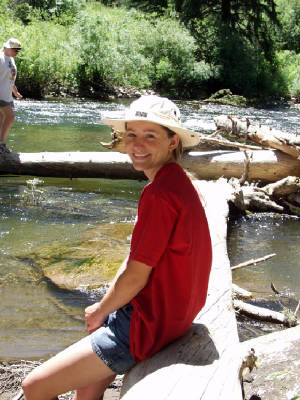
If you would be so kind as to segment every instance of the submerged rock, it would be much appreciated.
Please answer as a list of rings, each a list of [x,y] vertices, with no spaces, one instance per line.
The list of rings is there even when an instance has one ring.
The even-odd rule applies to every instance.
[[[112,279],[121,264],[128,254],[130,242],[130,237],[133,227],[133,223],[127,223],[106,224],[100,225],[96,228],[88,230],[83,236],[82,240],[78,243],[72,243],[67,247],[65,243],[55,242],[42,248],[37,252],[29,256],[35,266],[42,272],[43,276],[51,280],[51,282],[63,289],[74,290],[79,288],[92,289],[101,287]]]

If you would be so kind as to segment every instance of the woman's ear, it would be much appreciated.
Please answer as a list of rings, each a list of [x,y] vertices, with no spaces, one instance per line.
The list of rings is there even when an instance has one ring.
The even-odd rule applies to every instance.
[[[175,133],[170,139],[169,137],[169,149],[172,151],[176,149],[178,147],[180,139],[179,138],[178,134]]]

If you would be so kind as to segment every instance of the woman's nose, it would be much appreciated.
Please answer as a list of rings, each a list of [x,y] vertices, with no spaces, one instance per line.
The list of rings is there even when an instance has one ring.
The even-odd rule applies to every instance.
[[[144,142],[143,138],[137,137],[136,137],[133,144],[135,148],[140,148],[144,146]]]

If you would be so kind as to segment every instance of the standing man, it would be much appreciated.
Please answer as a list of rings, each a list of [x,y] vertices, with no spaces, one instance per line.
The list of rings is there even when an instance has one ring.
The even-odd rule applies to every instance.
[[[3,46],[3,47],[0,51],[0,153],[9,153],[10,151],[6,146],[5,140],[8,132],[14,120],[14,116],[13,107],[14,107],[12,94],[18,99],[22,99],[22,96],[15,85],[15,81],[17,73],[16,65],[13,58],[16,57],[21,49],[21,45],[20,41],[14,38],[10,38]]]

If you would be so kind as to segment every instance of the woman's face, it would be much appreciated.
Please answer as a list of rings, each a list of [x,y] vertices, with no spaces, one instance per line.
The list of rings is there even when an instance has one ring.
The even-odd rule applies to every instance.
[[[136,170],[144,171],[146,175],[151,181],[154,179],[155,175],[161,167],[169,162],[173,161],[173,150],[178,146],[179,138],[176,133],[171,139],[163,127],[155,123],[144,121],[127,122],[125,145],[126,152],[130,157]]]

